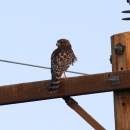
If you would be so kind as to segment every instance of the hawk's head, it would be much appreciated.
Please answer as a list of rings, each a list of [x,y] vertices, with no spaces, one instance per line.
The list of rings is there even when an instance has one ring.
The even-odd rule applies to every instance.
[[[71,45],[69,41],[70,40],[64,39],[59,39],[56,44],[58,47],[65,47],[66,46],[71,47]]]

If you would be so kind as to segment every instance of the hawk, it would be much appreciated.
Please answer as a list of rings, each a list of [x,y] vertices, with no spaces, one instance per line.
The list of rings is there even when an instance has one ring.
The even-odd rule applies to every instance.
[[[55,50],[53,52],[51,56],[51,68],[52,80],[50,86],[48,88],[49,92],[52,93],[56,93],[58,91],[60,79],[63,73],[64,73],[64,77],[65,76],[65,72],[69,67],[72,63],[73,66],[73,64],[77,59],[73,51],[70,43],[69,40],[65,39],[59,39],[56,44],[58,48]]]

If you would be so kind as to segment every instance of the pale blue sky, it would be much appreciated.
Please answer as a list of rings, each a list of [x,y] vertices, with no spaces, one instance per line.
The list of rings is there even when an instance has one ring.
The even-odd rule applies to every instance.
[[[111,52],[110,36],[114,34],[129,31],[130,21],[122,21],[122,17],[129,17],[129,14],[121,14],[121,11],[126,10],[130,8],[126,1],[126,0],[119,1],[115,0],[104,1],[104,0],[97,1],[79,0],[29,0],[0,0],[0,59],[16,61],[50,67],[50,58],[52,51],[56,48],[55,44],[58,39],[63,38],[69,39],[71,43],[78,60],[75,64],[68,69],[71,70],[90,74],[107,72],[111,71],[111,66],[109,59]],[[89,125],[80,117],[64,103],[63,99],[54,99],[52,100],[40,101],[28,103],[24,103],[12,105],[0,106],[0,130],[72,130],[93,130],[93,128]],[[114,120],[113,97],[113,92],[108,92],[110,93],[94,94],[74,97],[80,105],[100,123],[108,130],[114,130]],[[50,70],[28,67],[4,63],[0,62],[0,86],[5,85],[12,84],[42,80],[46,80],[51,78]],[[72,74],[66,73],[68,77],[71,76],[79,76]]]

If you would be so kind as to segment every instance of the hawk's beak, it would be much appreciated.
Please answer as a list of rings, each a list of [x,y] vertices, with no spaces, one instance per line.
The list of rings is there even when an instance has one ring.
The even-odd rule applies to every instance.
[[[57,46],[59,46],[61,44],[57,42],[56,45]]]

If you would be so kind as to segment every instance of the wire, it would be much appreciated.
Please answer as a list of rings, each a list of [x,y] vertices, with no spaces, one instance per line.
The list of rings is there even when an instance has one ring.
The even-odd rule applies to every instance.
[[[23,63],[11,61],[6,60],[2,60],[0,59],[1,62],[5,62],[9,63],[22,65],[34,67],[47,69],[51,69],[52,68],[41,66],[35,65]],[[84,73],[78,72],[70,71],[66,71],[66,72],[78,74],[87,75],[89,75]]]

